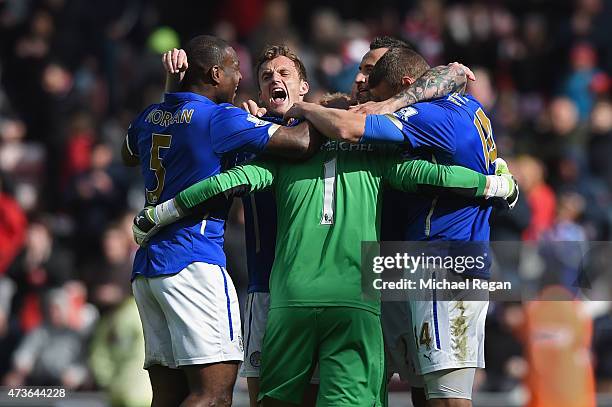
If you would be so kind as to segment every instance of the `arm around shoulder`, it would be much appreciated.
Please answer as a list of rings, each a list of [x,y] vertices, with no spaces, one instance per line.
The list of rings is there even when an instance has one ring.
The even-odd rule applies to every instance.
[[[318,151],[325,138],[313,125],[307,122],[304,122],[292,127],[279,126],[269,139],[264,152],[270,155],[293,159],[306,159],[311,157]]]

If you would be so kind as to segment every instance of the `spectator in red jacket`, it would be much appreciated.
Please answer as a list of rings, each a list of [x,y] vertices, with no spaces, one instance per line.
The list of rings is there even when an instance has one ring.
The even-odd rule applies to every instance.
[[[521,156],[516,161],[516,175],[520,185],[526,196],[532,214],[531,221],[528,228],[523,233],[522,240],[539,240],[541,234],[551,228],[555,219],[556,209],[556,199],[555,194],[551,188],[544,180],[544,168],[541,162],[535,158],[530,156]]]
[[[8,326],[12,294],[14,293],[14,284],[10,279],[4,276],[7,270],[21,250],[24,244],[27,225],[27,221],[25,215],[20,207],[14,199],[6,193],[2,192],[2,183],[0,177],[0,339],[6,334]]]
[[[0,276],[4,275],[9,267],[24,245],[27,226],[27,220],[23,211],[17,202],[9,195],[3,191],[1,179],[0,181]]]

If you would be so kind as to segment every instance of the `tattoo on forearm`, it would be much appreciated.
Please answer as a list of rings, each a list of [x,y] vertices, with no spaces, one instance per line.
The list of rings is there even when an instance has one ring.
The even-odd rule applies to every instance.
[[[403,106],[444,96],[449,94],[458,92],[460,93],[464,92],[467,81],[466,75],[462,68],[452,65],[431,68],[407,88],[396,95],[395,99],[402,102]]]

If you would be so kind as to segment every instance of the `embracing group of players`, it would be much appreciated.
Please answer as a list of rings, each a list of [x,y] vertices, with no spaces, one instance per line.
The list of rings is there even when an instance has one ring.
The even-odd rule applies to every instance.
[[[400,40],[387,37],[374,39],[361,63],[351,95],[329,95],[319,104],[302,102],[309,89],[305,65],[284,45],[267,46],[254,67],[259,89],[259,104],[249,100],[242,109],[231,106],[241,77],[237,55],[227,43],[212,36],[197,36],[182,49],[164,54],[170,89],[162,103],[149,106],[130,125],[122,153],[125,164],[141,167],[146,187],[146,208],[134,219],[134,235],[140,246],[134,262],[132,284],[145,335],[145,360],[153,390],[153,406],[230,406],[239,363],[242,375],[247,377],[251,405],[379,406],[387,404],[386,383],[395,371],[410,382],[415,406],[470,406],[475,368],[484,367],[483,344],[487,301],[435,301],[421,301],[381,304],[380,300],[362,294],[361,242],[390,239],[415,241],[440,240],[485,241],[489,238],[488,220],[494,198],[516,203],[518,189],[503,160],[498,160],[491,124],[479,102],[463,92],[471,71],[459,64],[430,68],[420,55]],[[249,279],[248,297],[242,330],[236,292],[226,269],[223,248],[224,221],[229,203],[236,196],[243,197]],[[381,221],[391,233],[381,236]],[[489,278],[465,273],[464,278]],[[403,192],[392,196],[389,187]],[[452,322],[461,319],[461,330]]]

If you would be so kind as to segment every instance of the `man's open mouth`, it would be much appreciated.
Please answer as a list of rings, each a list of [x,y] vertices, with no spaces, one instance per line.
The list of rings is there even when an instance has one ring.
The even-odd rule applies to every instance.
[[[272,89],[271,95],[271,99],[274,104],[281,104],[285,102],[287,98],[287,95],[286,90],[280,87],[277,87]]]

